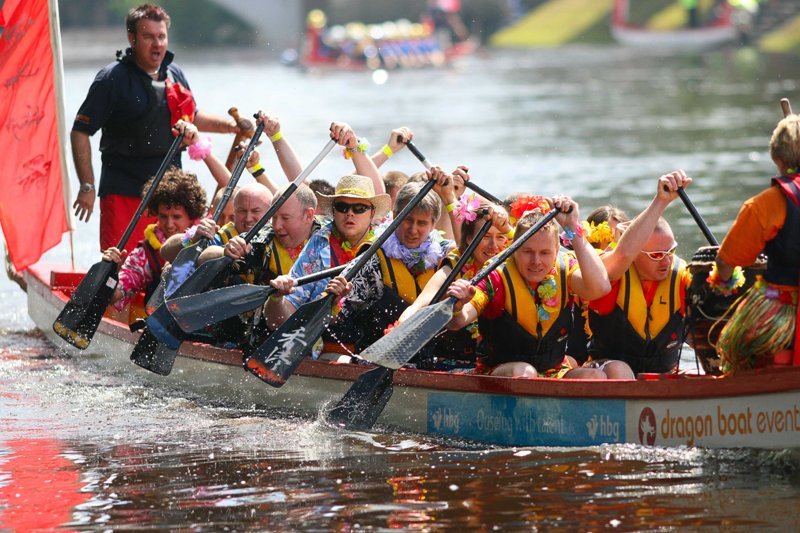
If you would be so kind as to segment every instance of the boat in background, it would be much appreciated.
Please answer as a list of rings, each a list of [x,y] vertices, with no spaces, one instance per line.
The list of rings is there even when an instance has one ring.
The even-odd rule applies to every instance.
[[[740,38],[740,33],[733,21],[733,9],[727,1],[720,4],[714,20],[707,25],[695,28],[684,28],[665,30],[654,29],[628,23],[628,0],[616,0],[611,22],[611,34],[617,42],[625,46],[652,49],[659,49],[675,51],[703,51],[716,48],[727,43],[734,42]]]
[[[346,70],[387,70],[441,67],[459,58],[474,53],[480,44],[472,38],[457,42],[453,42],[436,31],[431,24],[413,23],[406,19],[369,25],[357,22],[327,27],[327,16],[320,10],[312,10],[307,17],[305,41],[302,51],[285,51],[281,60],[288,65],[299,65],[304,68],[332,68]]]
[[[644,374],[634,381],[610,380],[526,379],[402,369],[393,373],[393,393],[378,422],[404,431],[505,446],[588,446],[619,443],[662,446],[739,447],[783,449],[800,447],[800,367],[758,369],[729,377],[689,374]],[[242,369],[241,351],[184,341],[170,376],[155,375],[129,362],[130,353],[140,334],[131,332],[127,325],[104,316],[93,341],[85,352],[78,351],[53,332],[53,323],[84,274],[51,265],[37,264],[24,271],[28,287],[28,312],[39,329],[59,348],[97,366],[102,371],[128,377],[132,372],[148,380],[167,382],[177,390],[235,406],[256,406],[313,417],[331,407],[371,365],[343,364],[305,359],[284,387],[272,388]]]

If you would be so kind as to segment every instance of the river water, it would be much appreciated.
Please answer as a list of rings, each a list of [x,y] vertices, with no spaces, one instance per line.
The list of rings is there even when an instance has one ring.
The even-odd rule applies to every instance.
[[[26,298],[5,278],[0,285],[0,530],[296,530],[600,530],[784,530],[797,528],[800,496],[799,458],[795,451],[668,449],[627,445],[577,449],[521,449],[489,448],[387,431],[344,433],[316,420],[276,417],[255,407],[242,409],[179,394],[165,386],[146,386],[132,366],[130,375],[110,375],[99,363],[63,356],[47,343],[26,315]],[[697,179],[687,191],[718,237],[723,237],[742,200],[763,188],[774,171],[767,152],[769,136],[780,115],[779,98],[799,98],[796,60],[763,57],[744,49],[695,56],[675,56],[614,48],[572,48],[520,52],[490,51],[443,70],[390,73],[384,84],[364,72],[300,72],[269,61],[255,50],[206,53],[176,50],[202,108],[222,113],[232,105],[247,113],[270,109],[281,117],[285,134],[307,162],[325,145],[330,120],[347,121],[378,148],[394,126],[407,125],[415,131],[415,143],[430,159],[446,166],[469,164],[474,181],[500,196],[518,190],[574,195],[584,212],[609,201],[635,214],[651,199],[658,175],[680,167]],[[105,62],[78,62],[67,56],[66,110],[73,117],[95,73]],[[706,242],[679,202],[667,211],[685,258]],[[99,259],[97,219],[79,224],[74,243],[76,265],[86,268]],[[315,173],[334,182],[350,165],[332,154]],[[409,153],[394,156],[385,168],[415,172],[420,165]],[[44,260],[67,263],[71,260],[67,239]],[[231,138],[215,135],[215,152],[224,158]],[[274,154],[264,149],[268,172],[275,168]],[[212,184],[204,169],[190,162],[206,185]],[[686,351],[683,366],[694,367],[691,351]]]

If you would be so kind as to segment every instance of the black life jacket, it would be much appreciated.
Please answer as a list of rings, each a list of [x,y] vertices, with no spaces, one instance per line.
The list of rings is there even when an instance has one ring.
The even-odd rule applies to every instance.
[[[105,155],[111,155],[131,157],[151,157],[164,156],[168,151],[174,139],[171,130],[171,113],[167,103],[166,88],[166,81],[155,81],[148,76],[126,56],[120,61],[132,70],[131,77],[141,83],[148,98],[148,104],[146,112],[136,119],[128,123],[104,126],[100,147],[101,152]],[[167,79],[174,82],[172,74],[167,67]]]
[[[772,179],[772,185],[779,187],[786,197],[787,208],[785,221],[782,227],[774,238],[766,244],[765,251],[768,257],[767,268],[764,277],[766,281],[776,284],[794,286],[798,285],[798,275],[800,271],[800,173],[786,176],[780,176]]]
[[[505,289],[505,308],[501,316],[495,319],[479,318],[478,324],[483,340],[479,349],[487,366],[493,367],[503,363],[518,362],[528,362],[540,373],[558,367],[563,361],[566,351],[566,344],[572,325],[572,316],[569,310],[571,302],[567,289],[566,261],[563,253],[558,253],[558,284],[560,288],[559,313],[545,333],[540,320],[536,320],[536,335],[530,332],[520,324],[520,313],[538,313],[535,305],[518,309],[518,298],[530,293],[527,285],[519,278],[514,282],[508,263],[501,266],[498,270],[503,278]]]
[[[590,308],[589,318],[592,335],[589,347],[589,353],[593,359],[612,359],[624,361],[631,367],[634,373],[645,372],[661,373],[673,371],[679,361],[681,346],[684,340],[683,315],[680,308],[680,289],[679,285],[683,272],[686,267],[685,262],[676,257],[669,277],[659,283],[659,287],[650,308],[641,309],[645,304],[641,283],[633,267],[626,272],[619,289],[620,293],[613,311],[607,315],[601,315]],[[662,323],[661,329],[653,336],[650,329],[654,320],[653,311],[657,312],[656,321]],[[643,334],[638,331],[632,323],[633,319],[644,320]],[[632,291],[637,291],[635,300],[640,304],[632,306]]]

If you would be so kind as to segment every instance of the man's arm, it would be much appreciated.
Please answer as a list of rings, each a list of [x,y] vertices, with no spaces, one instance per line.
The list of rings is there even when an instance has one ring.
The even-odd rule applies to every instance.
[[[239,133],[239,127],[233,119],[202,111],[198,111],[195,116],[193,123],[200,131],[215,133]]]
[[[623,233],[615,249],[603,255],[603,263],[608,273],[608,279],[613,282],[622,277],[649,239],[666,207],[678,196],[677,191],[678,187],[686,187],[692,181],[681,169],[659,177],[656,195],[648,207],[633,220]]]
[[[70,136],[73,158],[80,184],[87,183],[94,185],[95,182],[91,158],[91,145],[89,135],[72,129]],[[79,220],[88,222],[93,211],[94,207],[96,192],[94,188],[86,192],[79,191],[73,206],[75,210],[75,215]]]

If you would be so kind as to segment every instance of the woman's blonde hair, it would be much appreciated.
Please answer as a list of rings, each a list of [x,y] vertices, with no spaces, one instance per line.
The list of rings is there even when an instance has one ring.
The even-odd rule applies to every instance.
[[[800,170],[800,116],[795,114],[791,114],[780,121],[773,132],[770,142],[770,154],[774,162],[780,161],[785,168],[792,168],[796,171]]]

